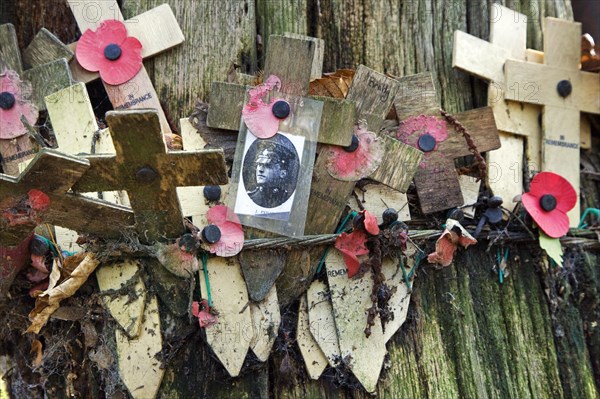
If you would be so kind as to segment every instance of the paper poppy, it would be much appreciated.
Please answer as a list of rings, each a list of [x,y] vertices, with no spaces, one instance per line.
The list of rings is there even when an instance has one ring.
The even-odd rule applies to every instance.
[[[274,136],[278,131],[281,118],[287,116],[285,113],[278,114],[278,109],[273,110],[276,103],[284,107],[287,103],[287,114],[289,114],[289,104],[280,98],[274,98],[265,103],[264,98],[268,92],[281,87],[281,81],[276,75],[270,75],[264,83],[253,88],[248,91],[249,98],[247,103],[242,110],[242,118],[248,129],[254,136],[265,139]]]
[[[470,235],[458,221],[449,218],[446,222],[446,228],[442,234],[438,239],[436,243],[436,251],[428,255],[428,262],[438,264],[444,267],[448,266],[452,263],[454,254],[459,244],[464,248],[477,243],[477,240]]]
[[[27,130],[20,118],[24,116],[28,123],[33,126],[36,122],[38,117],[38,110],[33,103],[27,100],[31,97],[32,88],[30,83],[22,81],[17,73],[11,70],[7,70],[0,74],[0,139],[13,139],[21,136],[27,133]]]
[[[43,213],[50,207],[50,198],[44,193],[36,189],[31,189],[25,198],[25,196],[10,200],[11,202],[7,204],[6,203],[0,204],[0,206],[7,205],[1,216],[8,221],[9,226],[28,225],[28,224],[37,225],[41,223]]]
[[[380,230],[377,224],[377,218],[367,210],[363,210],[356,216],[355,221],[360,220],[359,224],[360,228],[356,228],[351,234],[343,233],[335,239],[335,248],[342,252],[345,264],[348,270],[348,277],[350,278],[357,274],[360,268],[360,263],[358,256],[369,254],[369,250],[365,245],[367,241],[367,233],[374,235],[378,235]]]
[[[424,158],[420,165],[422,167],[426,166],[427,159],[433,151],[438,150],[440,143],[444,142],[448,137],[447,125],[445,121],[433,116],[420,115],[408,118],[400,123],[396,136],[398,140],[404,143],[420,150],[424,153]]]
[[[202,231],[202,240],[209,247],[210,252],[222,257],[229,257],[237,255],[243,249],[244,237],[244,233],[239,218],[224,205],[218,205],[213,207],[208,211],[206,216],[208,224]],[[228,217],[234,220],[227,220]]]
[[[176,243],[167,245],[161,244],[157,244],[157,258],[164,267],[172,273],[183,278],[188,278],[199,270],[199,263],[196,256],[199,245],[198,240],[191,234],[185,234],[177,239]]]
[[[109,85],[120,85],[132,79],[142,68],[142,45],[138,39],[127,36],[127,29],[121,21],[115,20],[108,20],[102,22],[96,32],[89,29],[84,32],[77,45],[76,52],[77,61],[85,69],[92,72],[99,72],[101,79]]]
[[[522,195],[522,204],[542,231],[552,238],[558,238],[563,236],[569,231],[569,219],[567,214],[575,205],[577,201],[577,194],[573,187],[566,179],[559,175],[551,172],[540,172],[533,177],[530,186],[530,191]]]
[[[203,300],[200,302],[194,301],[192,304],[192,312],[193,316],[198,318],[199,324],[201,328],[209,327],[213,325],[218,323],[217,317],[212,313],[207,300]]]
[[[328,146],[323,155],[327,158],[326,163],[326,167],[329,174],[336,179],[344,181],[356,181],[369,176],[375,172],[380,166],[385,153],[385,144],[373,133],[367,131],[365,127],[361,126],[356,126],[354,131],[353,142],[349,147],[332,146]]]

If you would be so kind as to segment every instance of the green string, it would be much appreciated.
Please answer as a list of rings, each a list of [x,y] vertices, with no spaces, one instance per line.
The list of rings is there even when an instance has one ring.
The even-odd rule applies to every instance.
[[[588,226],[585,222],[584,224],[585,219],[590,213],[594,215],[597,219],[600,218],[600,209],[594,208],[587,208],[584,212],[580,220],[578,227],[580,230]]]
[[[39,235],[36,234],[36,238],[39,239],[47,244],[51,250],[54,258],[60,257],[59,256],[58,250],[56,247],[50,240],[43,236]]]
[[[413,266],[408,273],[406,271],[401,257],[400,260],[400,267],[402,271],[404,280],[409,290],[413,290],[410,282],[417,268],[421,261],[424,257],[425,253],[423,251],[419,251],[415,257],[415,261]]]
[[[204,275],[206,287],[207,289],[207,298],[209,307],[212,307],[212,300],[210,282],[208,274],[208,269],[207,264],[208,254],[205,252],[203,252],[201,258]]]
[[[355,211],[351,211],[345,218],[342,222],[340,226],[336,231],[336,234],[340,234],[344,231],[349,220],[354,218],[358,213]],[[316,274],[319,274],[322,269],[324,263],[329,251],[331,247],[327,247],[324,252],[322,256],[316,271]]]
[[[502,259],[501,250],[502,249],[498,248],[497,253],[498,272],[499,278],[499,284],[503,284],[504,277],[504,273],[502,269],[501,268],[501,263]],[[509,249],[511,248],[506,248],[504,254],[504,260],[508,262],[509,253]]]

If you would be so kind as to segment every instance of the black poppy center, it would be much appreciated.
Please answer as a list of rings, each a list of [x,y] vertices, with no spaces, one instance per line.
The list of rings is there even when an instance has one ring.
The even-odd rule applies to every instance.
[[[572,93],[572,85],[570,81],[566,80],[562,80],[558,82],[557,87],[557,91],[560,96],[564,98],[568,96]]]
[[[434,137],[427,133],[419,137],[418,142],[418,146],[421,151],[425,152],[429,152],[433,151],[436,145],[436,141]]]
[[[272,112],[275,117],[279,119],[283,119],[287,118],[290,113],[290,106],[288,102],[283,100],[279,100],[274,103],[272,108]]]
[[[217,242],[221,239],[221,232],[218,226],[217,226],[213,224],[209,224],[202,230],[201,234],[204,241],[210,244],[213,244]]]
[[[544,194],[540,199],[540,205],[543,210],[547,212],[554,210],[556,208],[557,202],[556,197],[550,194]]]
[[[119,45],[115,44],[110,44],[106,46],[104,50],[104,54],[105,58],[111,61],[114,61],[119,59],[122,53],[121,47]]]
[[[0,108],[7,110],[12,109],[15,104],[15,98],[13,94],[8,92],[3,92],[1,93],[0,94]]]
[[[359,140],[357,136],[353,134],[351,144],[345,147],[343,147],[344,151],[349,152],[353,152],[357,150],[359,145]]]
[[[205,186],[203,190],[204,197],[209,201],[217,201],[220,199],[221,195],[221,190],[220,186],[215,185],[211,185],[209,186]]]

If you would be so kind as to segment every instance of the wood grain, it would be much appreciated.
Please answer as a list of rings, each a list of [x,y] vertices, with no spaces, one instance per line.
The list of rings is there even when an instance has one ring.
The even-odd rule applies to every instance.
[[[312,380],[318,380],[328,363],[327,359],[319,347],[310,330],[310,326],[308,310],[308,304],[306,294],[305,294],[300,297],[298,313],[298,318],[296,340],[308,374]]]
[[[339,340],[335,322],[333,310],[328,287],[324,282],[315,279],[306,292],[310,333],[326,358],[331,367],[336,367],[339,363],[341,355]]]
[[[23,71],[22,65],[21,54],[19,48],[15,28],[11,23],[0,25],[0,73],[7,69],[14,70],[21,76]]]
[[[55,92],[70,86],[74,83],[66,60],[62,58],[43,65],[37,66],[23,72],[23,79],[31,82],[33,87],[33,102],[40,111],[46,110],[46,106],[44,100],[45,97]]]
[[[397,95],[394,100],[394,104],[399,121],[402,121],[412,116],[423,115],[439,115],[440,104],[438,100],[433,80],[431,73],[420,73],[399,78],[399,89]]]
[[[176,190],[177,186],[195,186],[207,184],[225,184],[227,179],[223,153],[221,150],[185,151],[166,151],[160,130],[158,112],[151,110],[144,111],[110,111],[106,117],[116,150],[116,156],[98,155],[88,157],[91,165],[90,169],[78,182],[74,189],[80,192],[122,190],[127,191],[132,207],[135,212],[138,231],[147,240],[156,240],[162,237],[176,238],[184,232],[182,217]],[[157,173],[156,180],[141,185],[135,178],[137,172],[143,168],[150,168]]]
[[[74,54],[69,47],[60,41],[56,36],[43,27],[37,34],[26,49],[22,52],[22,58],[25,68],[30,68],[38,66],[63,58],[68,62],[73,58]]]
[[[312,38],[304,37],[303,39],[273,35],[269,39],[269,50],[266,55],[264,76],[277,75],[281,80],[281,92],[288,94],[304,96],[308,93],[309,86],[313,64],[316,55],[317,45]]]
[[[275,339],[277,338],[279,329],[281,322],[281,317],[276,287],[273,285],[263,300],[259,302],[254,302],[250,304],[250,308],[254,333],[250,344],[250,348],[256,356],[262,363],[269,359]]]
[[[207,126],[214,128],[239,131],[240,127],[243,106],[245,102],[247,86],[240,85],[232,83],[220,82],[212,82],[211,87],[209,103],[209,108],[207,118]]]
[[[382,183],[400,192],[405,193],[409,187],[423,157],[422,152],[395,139],[384,135],[380,135],[381,139],[384,140],[386,149],[384,157],[380,166],[369,178]]]
[[[373,70],[363,65],[359,65],[357,69],[348,93],[346,100],[356,102],[357,114],[358,118],[366,120],[368,130],[377,133],[390,110],[392,106],[397,93],[400,87],[397,81]]]

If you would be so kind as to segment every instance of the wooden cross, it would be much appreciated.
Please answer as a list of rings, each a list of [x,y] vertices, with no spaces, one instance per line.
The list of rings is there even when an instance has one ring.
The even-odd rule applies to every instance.
[[[580,170],[580,124],[581,112],[600,114],[600,80],[598,74],[579,70],[580,56],[581,24],[549,17],[545,19],[544,42],[544,65],[536,64],[513,60],[506,60],[505,69],[507,91],[505,95],[507,99],[527,103],[543,105],[542,128],[542,170],[555,172],[566,178],[576,190],[578,201],[576,205],[568,214],[571,226],[576,227],[579,222],[580,209],[579,202]]]
[[[227,178],[223,150],[208,150],[191,152],[183,151],[166,151],[161,132],[158,112],[154,110],[110,111],[106,117],[117,155],[91,155],[87,157],[91,164],[90,168],[77,183],[73,189],[80,192],[124,190],[128,193],[132,208],[135,213],[137,231],[143,239],[150,241],[166,238],[176,238],[185,231],[179,202],[177,196],[176,187],[210,184],[226,184]]]
[[[67,63],[73,55],[68,48],[49,32],[43,28],[36,36],[24,52],[22,61],[14,26],[10,24],[0,25],[0,72],[7,70],[14,70],[22,80],[31,82],[33,91],[31,101],[41,112],[46,109],[43,99],[47,95],[72,84],[72,78]],[[15,176],[19,174],[25,166],[25,162],[33,158],[35,153],[29,135],[25,134],[13,140],[0,140],[0,152],[4,173]]]
[[[330,176],[326,169],[326,156],[320,156],[315,164],[309,202],[305,234],[317,234],[333,232],[344,210],[348,199],[354,187],[356,182],[340,181]],[[400,88],[399,82],[364,66],[360,65],[357,70],[346,99],[357,103],[357,118],[354,123],[361,119],[366,120],[368,130],[377,133],[394,103]],[[401,192],[406,192],[415,173],[422,156],[421,152],[393,138],[383,135],[379,135],[380,139],[384,141],[386,149],[381,165],[369,178]]]
[[[441,126],[445,126],[448,138],[438,144],[437,148],[427,152],[420,165],[414,179],[422,210],[425,214],[463,205],[464,201],[460,188],[457,172],[454,165],[454,158],[466,156],[471,154],[464,137],[456,132],[451,124],[446,122],[440,114],[440,106],[436,98],[434,85],[430,72],[406,77],[400,79],[402,87],[395,101],[396,110],[401,123],[408,123],[416,118],[435,118],[441,121]],[[479,152],[489,151],[501,147],[492,111],[489,107],[469,111],[456,115],[456,119],[465,127],[470,134]],[[420,134],[432,136],[431,132],[425,131]],[[410,132],[416,136],[420,132]]]
[[[184,36],[169,5],[165,4],[124,22],[129,36],[136,37],[142,44],[142,55],[145,59],[183,43]],[[109,98],[115,110],[138,109],[156,109],[159,113],[160,123],[163,133],[172,132],[162,109],[158,96],[143,65],[137,75],[127,82],[117,86],[109,85],[103,82]],[[103,21],[110,20],[125,21],[116,0],[67,0],[82,33],[89,29],[96,30]],[[100,76],[96,73],[91,73],[85,70],[73,60],[72,67],[74,76],[85,82],[92,81]]]
[[[45,149],[39,153],[18,178],[0,174],[0,203],[2,207],[1,212],[11,212],[4,207],[12,207],[27,198],[28,193],[32,190],[39,190],[49,197],[50,207],[41,214],[41,221],[72,229],[84,233],[96,234],[111,238],[119,237],[123,231],[132,226],[134,221],[132,212],[126,208],[114,205],[67,192],[90,166],[88,161],[63,154],[53,150]],[[6,218],[0,217],[0,224],[4,224],[0,232],[0,244],[13,245],[20,242],[31,232],[31,228],[24,230],[16,226],[9,226]]]
[[[264,76],[276,75],[281,79],[282,85],[281,92],[301,96],[306,96],[309,90],[309,84],[311,77],[315,70],[321,71],[322,63],[322,56],[319,51],[323,51],[323,46],[319,44],[322,40],[304,36],[294,35],[279,36],[271,35],[269,43],[269,51],[266,58]],[[221,82],[213,82],[211,86],[209,110],[207,117],[207,123],[208,127],[230,130],[239,130],[242,113],[248,86]],[[351,143],[353,126],[355,118],[355,107],[351,102],[324,97],[311,97],[324,103],[319,132],[318,142],[322,143],[346,146]]]

